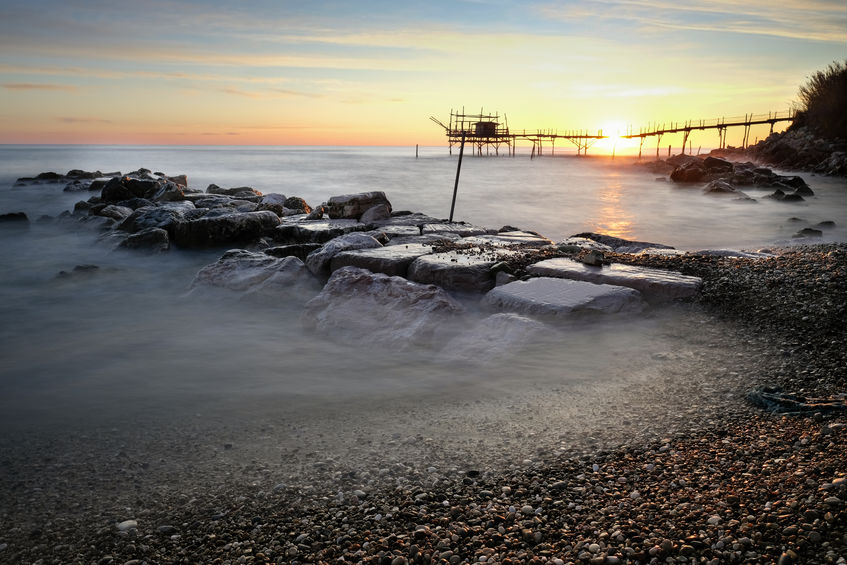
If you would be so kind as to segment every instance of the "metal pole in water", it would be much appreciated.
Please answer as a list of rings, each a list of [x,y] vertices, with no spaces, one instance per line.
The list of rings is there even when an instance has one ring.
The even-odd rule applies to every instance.
[[[465,142],[465,133],[463,132],[462,134],[456,174],[454,189],[451,206],[449,218],[449,222],[452,222],[454,213],[456,199],[459,179],[462,161]]]

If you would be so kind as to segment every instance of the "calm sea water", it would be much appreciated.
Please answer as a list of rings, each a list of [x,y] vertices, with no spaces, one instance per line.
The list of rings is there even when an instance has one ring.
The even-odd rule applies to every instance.
[[[508,397],[531,386],[552,387],[578,382],[618,383],[632,375],[634,367],[649,366],[652,352],[678,348],[672,321],[660,316],[625,323],[599,324],[572,334],[566,345],[543,343],[530,355],[496,365],[462,370],[435,361],[431,351],[396,354],[379,347],[355,348],[324,342],[303,334],[298,318],[301,304],[255,305],[232,299],[187,297],[186,292],[197,269],[216,260],[220,253],[175,251],[159,258],[116,252],[99,242],[97,233],[54,222],[34,222],[29,230],[0,230],[0,427],[36,427],[47,422],[109,421],[217,410],[242,416],[266,410],[287,413],[343,400],[363,400],[368,411],[386,399],[444,395],[454,398],[487,392]],[[596,231],[687,248],[759,247],[787,241],[800,227],[834,219],[839,227],[826,233],[826,239],[847,240],[847,186],[843,180],[805,176],[818,196],[796,206],[761,199],[754,205],[703,196],[698,189],[679,189],[625,159],[520,156],[464,159],[455,218],[494,228],[509,224],[559,239],[583,231]],[[17,177],[74,169],[127,172],[142,167],[171,174],[187,174],[192,187],[249,185],[261,191],[300,196],[315,205],[336,194],[384,190],[396,210],[407,209],[441,217],[448,216],[457,161],[443,148],[424,148],[417,160],[413,148],[4,146],[0,148],[0,213],[24,211],[32,218],[58,214],[89,195],[64,193],[60,185],[12,186]],[[57,273],[90,264],[100,267],[95,273],[59,279]]]

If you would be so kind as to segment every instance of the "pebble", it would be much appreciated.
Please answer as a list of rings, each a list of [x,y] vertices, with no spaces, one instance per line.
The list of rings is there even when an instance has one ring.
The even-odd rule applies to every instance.
[[[129,519],[116,524],[117,530],[122,532],[137,528],[138,524],[136,520],[132,519]]]

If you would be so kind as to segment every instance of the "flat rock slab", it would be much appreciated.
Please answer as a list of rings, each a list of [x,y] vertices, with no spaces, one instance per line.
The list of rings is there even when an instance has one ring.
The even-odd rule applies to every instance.
[[[552,244],[552,240],[533,233],[520,231],[515,231],[511,232],[501,232],[495,235],[485,235],[465,237],[457,243],[471,243],[475,245],[491,245],[497,247],[512,247],[516,246],[527,247],[543,247]]]
[[[434,284],[448,290],[470,292],[485,292],[494,287],[495,281],[492,267],[500,261],[500,257],[496,253],[470,250],[463,250],[463,252],[454,251],[421,256],[412,262],[408,270],[408,278],[419,283]]]
[[[280,258],[240,249],[226,251],[217,262],[206,266],[198,272],[191,285],[192,291],[208,287],[214,287],[242,293],[244,297],[279,298],[292,297],[305,292],[316,293],[319,286],[300,259],[292,256]]]
[[[600,284],[616,285],[635,289],[641,292],[648,301],[659,302],[688,297],[696,294],[703,281],[699,278],[680,274],[676,272],[617,263],[600,267],[590,266],[567,258],[557,258],[542,261],[527,268],[528,273],[541,276],[561,278]]]
[[[398,350],[435,344],[442,345],[450,336],[445,326],[465,310],[442,289],[432,285],[421,285],[399,277],[391,277],[352,267],[346,267],[334,272],[318,296],[307,303],[302,318],[304,325],[322,335],[352,344],[370,346],[380,351],[388,349]]]
[[[382,273],[392,276],[406,277],[410,264],[419,257],[432,253],[432,247],[428,245],[416,244],[408,244],[376,248],[346,251],[339,253],[332,258],[330,265],[330,271],[335,271],[346,266],[358,267],[376,273]]]
[[[324,243],[342,235],[353,232],[367,230],[368,226],[352,219],[322,220],[307,220],[305,215],[285,217],[275,231],[274,238],[278,241],[289,243]]]
[[[517,281],[493,289],[484,296],[481,303],[500,310],[550,318],[564,318],[581,314],[599,314],[636,313],[645,309],[645,304],[639,292],[631,288],[558,278],[541,277],[522,281]]]
[[[435,223],[423,224],[421,227],[421,235],[433,233],[454,233],[463,237],[467,237],[486,234],[489,232],[484,228],[469,224],[455,223]]]

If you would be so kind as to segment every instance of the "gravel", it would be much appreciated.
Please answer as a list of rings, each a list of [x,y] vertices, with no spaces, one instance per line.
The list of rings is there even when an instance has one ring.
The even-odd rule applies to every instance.
[[[376,430],[364,436],[341,415],[322,414],[320,418],[274,425],[259,421],[168,424],[136,422],[126,428],[67,433],[42,431],[0,438],[0,563],[375,563],[386,565],[421,563],[844,563],[847,558],[847,417],[840,415],[779,416],[760,411],[744,402],[745,392],[768,383],[809,397],[844,394],[847,245],[833,244],[777,250],[774,258],[755,260],[692,256],[672,257],[612,256],[616,260],[678,270],[704,278],[703,291],[694,302],[677,306],[685,316],[675,330],[691,347],[652,354],[651,378],[622,383],[616,392],[565,391],[582,399],[567,418],[557,413],[558,398],[544,390],[477,406],[447,399],[427,409],[398,401],[355,425]],[[459,426],[477,435],[453,434]],[[405,433],[419,421],[420,434]]]

